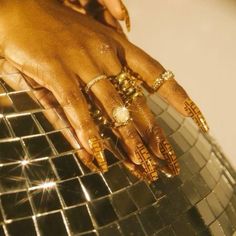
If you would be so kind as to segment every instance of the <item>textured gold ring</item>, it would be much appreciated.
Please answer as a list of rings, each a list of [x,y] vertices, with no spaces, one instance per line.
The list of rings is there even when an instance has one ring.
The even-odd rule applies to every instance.
[[[159,76],[157,77],[152,86],[153,90],[157,91],[165,82],[171,79],[174,79],[175,76],[174,76],[173,72],[172,72],[168,70],[166,71]]]
[[[107,79],[107,76],[105,75],[100,75],[96,77],[95,78],[88,82],[85,88],[85,91],[86,93],[89,92],[89,91],[94,84],[101,80],[106,79]]]

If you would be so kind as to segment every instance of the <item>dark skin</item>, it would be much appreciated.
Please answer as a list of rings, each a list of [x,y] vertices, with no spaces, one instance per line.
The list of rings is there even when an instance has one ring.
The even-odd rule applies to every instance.
[[[49,99],[56,101],[60,105],[65,117],[73,128],[76,137],[84,149],[82,153],[84,163],[91,169],[96,170],[93,160],[94,153],[88,141],[94,138],[98,139],[102,147],[106,146],[105,141],[101,138],[97,127],[90,115],[87,102],[81,90],[90,80],[100,75],[114,76],[120,73],[123,66],[127,66],[140,75],[146,87],[150,88],[157,77],[165,71],[162,65],[139,48],[128,41],[126,37],[113,29],[102,24],[89,17],[72,10],[55,0],[46,1],[42,0],[10,0],[2,0],[0,10],[0,55],[3,59],[1,68],[8,67],[7,71],[16,70],[26,75],[30,80],[44,88],[40,97],[43,103]],[[126,163],[132,170],[138,170],[146,176],[151,182],[157,178],[157,167],[155,163],[158,159],[167,159],[160,151],[160,145],[167,141],[164,135],[147,105],[144,97],[140,97],[129,109],[133,120],[124,126],[114,129],[114,131],[121,140],[129,158]],[[92,87],[90,92],[95,103],[99,104],[106,116],[112,120],[114,108],[125,105],[111,82],[107,80],[101,80]],[[157,92],[185,116],[189,116],[184,107],[184,103],[188,96],[182,87],[173,80],[169,80]],[[106,161],[102,149],[98,159],[95,155],[99,168],[103,171],[107,170]],[[178,170],[174,172],[168,160],[164,170],[173,175],[178,174]],[[137,153],[139,146],[146,150],[147,154],[142,160]],[[150,174],[145,167],[147,163],[151,164],[152,170],[156,172],[155,178]],[[175,163],[175,155],[172,159]]]

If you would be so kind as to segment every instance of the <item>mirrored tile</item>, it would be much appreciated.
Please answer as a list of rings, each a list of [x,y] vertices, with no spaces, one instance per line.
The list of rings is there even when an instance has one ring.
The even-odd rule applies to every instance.
[[[14,93],[9,95],[14,104],[15,107],[18,112],[23,112],[37,110],[41,108],[39,104],[36,101],[34,96],[32,92],[21,92],[19,93]]]
[[[112,195],[112,201],[111,201],[113,206],[119,217],[123,217],[136,211],[137,209],[137,208],[132,200],[129,195],[127,191],[125,190]]]
[[[61,182],[58,185],[59,191],[67,207],[68,206],[72,206],[78,204],[80,204],[86,202],[86,197],[84,193],[80,183],[76,177],[75,179],[73,179]]]
[[[180,124],[167,112],[162,113],[160,116],[158,116],[157,120],[159,125],[165,130],[165,133],[167,136],[173,133],[173,131],[177,130],[180,126]]]
[[[149,108],[153,111],[155,111],[155,115],[157,115],[161,114],[164,110],[164,109],[155,103],[152,99],[148,98],[147,100],[147,104]]]
[[[229,200],[227,196],[224,191],[223,192],[220,184],[217,184],[213,191],[214,191],[214,194],[215,192],[217,198],[220,202],[223,207],[226,207],[228,203]]]
[[[69,226],[71,231],[73,235],[76,235],[83,232],[89,231],[94,229],[91,218],[90,217],[87,206],[86,205],[82,205],[82,206],[75,207],[65,210],[65,215],[67,219],[70,223]]]
[[[211,145],[204,136],[200,133],[197,141],[195,147],[196,145],[196,147],[202,154],[205,159],[206,160],[207,160],[211,157],[210,156],[212,150],[212,146]]]
[[[95,199],[106,195],[109,194],[109,190],[107,186],[100,175],[98,174],[90,174],[92,175],[83,176],[81,179],[81,181],[85,188],[90,198],[91,199]]]
[[[200,201],[201,197],[201,196],[194,185],[191,180],[189,180],[185,182],[182,187],[182,190],[188,199],[191,203],[193,205],[199,201]]]
[[[192,159],[193,158],[200,168],[203,168],[207,163],[200,151],[194,146],[195,147],[192,147],[189,151],[191,155]]]
[[[214,192],[211,192],[206,198],[206,200],[211,210],[217,218],[223,211],[223,208],[221,204],[217,198]]]
[[[28,236],[26,235],[33,236],[37,236],[36,230],[32,218],[28,219],[22,220],[12,222],[12,223],[6,225],[9,235],[18,236],[16,235],[21,235]]]
[[[185,154],[181,157],[183,160],[185,164],[189,171],[190,170],[192,174],[192,175],[197,173],[199,172],[201,168],[192,156],[192,152],[188,151],[190,152],[185,152]]]
[[[200,174],[203,179],[206,183],[210,189],[213,189],[216,184],[216,182],[209,171],[205,166],[200,172]]]
[[[119,230],[117,225],[115,224],[111,224],[113,225],[110,225],[106,227],[104,227],[99,230],[98,231],[99,236],[122,236],[121,232]]]
[[[176,236],[186,236],[195,235],[194,229],[193,229],[189,223],[187,217],[186,219],[186,215],[181,215],[183,216],[179,216],[176,221],[172,224],[173,229]]]
[[[29,185],[33,186],[41,184],[45,182],[46,181],[56,181],[57,179],[51,166],[49,161],[47,160],[41,160],[43,161],[32,162],[28,163],[26,167],[25,165],[25,172],[28,178],[27,178]]]
[[[61,116],[57,113],[56,109],[47,109],[49,110],[44,110],[40,112],[34,113],[34,115],[38,121],[45,132],[49,132],[55,130],[60,130],[69,127],[69,124],[61,118]],[[49,121],[52,121],[52,119],[54,123],[53,124]]]
[[[39,123],[41,127],[42,127],[45,132],[55,131],[54,130],[53,124],[50,123],[47,117],[50,117],[51,113],[50,115],[51,111],[53,114],[52,110],[45,110],[45,111],[34,113],[33,115]]]
[[[164,224],[159,214],[157,209],[153,206],[150,206],[141,211],[138,215],[141,223],[142,221],[142,225],[144,229],[147,234],[148,235],[152,235],[159,231],[164,225]]]
[[[183,136],[190,146],[193,146],[196,141],[198,136],[196,135],[195,137],[185,126],[181,126],[181,128],[177,131]]]
[[[236,211],[232,205],[233,204],[229,203],[225,211],[225,213],[226,213],[229,220],[232,225],[232,226],[236,232]]]
[[[0,98],[0,114],[4,114],[4,115],[12,113],[15,111],[15,108],[11,99],[6,95],[1,95]]]
[[[197,202],[196,207],[199,213],[202,217],[202,218],[204,221],[206,225],[210,225],[215,219],[216,221],[216,217],[213,214],[206,200],[204,199],[203,199],[198,203]]]
[[[0,166],[0,192],[1,193],[19,190],[23,190],[27,188],[26,183],[25,177],[23,173],[23,167],[17,164],[17,165]]]
[[[144,206],[150,205],[155,202],[155,199],[153,194],[152,193],[151,189],[143,182],[139,182],[133,186],[128,190],[131,197],[135,203],[139,208],[146,207]]]
[[[211,153],[211,157],[207,163],[207,165],[206,166],[209,171],[214,179],[218,182],[222,172],[222,169],[220,164],[217,158],[214,153]]]
[[[61,180],[63,180],[75,177],[82,175],[82,173],[79,167],[72,154],[68,155],[65,155],[57,157],[52,159],[52,161]]]
[[[63,236],[64,235],[68,235],[62,216],[60,212],[57,213],[49,214],[43,216],[37,217],[37,222],[40,234],[41,235],[43,236],[56,235],[60,236],[59,235]]]
[[[191,225],[197,235],[200,235],[200,232],[204,232],[207,228],[207,227],[203,219],[201,214],[200,213],[196,208],[197,207],[193,207],[187,211],[184,216],[186,220],[188,220],[190,225]]]
[[[70,132],[68,131],[64,131],[62,132],[57,132],[49,134],[48,135],[49,138],[53,144],[59,154],[62,153],[67,152],[73,150],[73,149],[70,143],[68,142],[63,134],[63,132]]]
[[[168,105],[160,96],[155,93],[153,94],[149,94],[149,97],[154,103],[155,104],[164,110],[167,109]]]
[[[29,201],[29,199],[27,193],[28,192],[15,192],[17,193],[5,194],[0,196],[4,212],[6,219],[16,219],[29,216],[32,216],[33,214]]]
[[[17,137],[27,136],[29,135],[38,134],[40,133],[37,126],[31,116],[32,115],[22,115],[24,116],[19,116],[9,117],[8,120],[14,132]]]
[[[155,234],[155,236],[176,236],[172,228],[173,227],[168,226],[170,227],[166,227]]]
[[[109,199],[110,198],[102,198],[104,199],[97,200],[89,203],[89,207],[98,225],[99,226],[103,226],[108,224],[117,220],[118,218]]]
[[[147,235],[145,234],[143,229],[140,224],[136,215],[132,215],[124,219],[119,222],[121,230],[122,231],[124,235],[131,235],[139,236],[143,236]]]
[[[222,176],[220,179],[219,184],[220,185],[223,192],[224,192],[228,199],[230,199],[231,198],[233,193],[235,189],[235,187],[233,190],[233,186],[231,186],[227,178],[223,175]]]
[[[173,203],[175,211],[179,213],[176,214],[182,214],[187,211],[187,210],[191,208],[191,206],[190,202],[186,196],[183,193],[182,189],[178,188],[177,189],[175,188],[168,196],[169,201]]]
[[[178,148],[177,150],[180,150],[181,152],[182,153],[178,152],[177,151],[176,155],[179,156],[183,154],[185,152],[191,148],[190,144],[186,141],[186,139],[182,136],[180,132],[178,132],[174,133],[173,135],[171,135],[170,139],[170,143],[172,139],[173,140],[175,144],[176,144]]]
[[[219,221],[217,220],[211,224],[210,227],[210,231],[212,235],[217,236],[226,236],[226,234],[225,234]]]
[[[129,186],[129,182],[125,173],[122,168],[118,165],[113,165],[115,166],[110,167],[107,172],[103,174],[106,181],[108,185],[112,192],[113,192],[126,187]]]
[[[0,116],[0,140],[3,139],[10,138],[11,136],[9,129],[4,119],[5,118],[1,118]]]
[[[224,212],[219,216],[218,220],[222,227],[225,234],[228,235],[233,235],[235,233],[235,229],[231,223],[226,213]]]
[[[36,214],[47,213],[54,210],[61,209],[62,207],[59,200],[55,187],[56,186],[48,187],[45,183],[44,187],[43,184],[38,186],[40,188],[30,191],[29,193],[31,198],[34,205],[35,210]]]
[[[192,181],[193,184],[196,190],[197,190],[201,197],[206,197],[210,192],[211,191],[209,187],[203,178],[202,178],[200,174],[196,174],[198,175],[193,176]]]
[[[46,140],[46,136],[34,136],[36,137],[24,138],[23,140],[24,142],[31,159],[35,159],[39,158],[52,156],[54,153],[50,146],[50,145],[47,139]]]
[[[13,162],[19,161],[22,160],[25,155],[24,151],[23,150],[22,146],[19,140],[14,140],[16,141],[10,141],[0,142],[0,164],[8,163]]]

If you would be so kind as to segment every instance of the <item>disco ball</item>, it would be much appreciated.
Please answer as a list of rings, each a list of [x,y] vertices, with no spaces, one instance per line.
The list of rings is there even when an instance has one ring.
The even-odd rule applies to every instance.
[[[13,236],[62,236],[66,235],[101,236],[186,236],[199,235],[232,236],[236,230],[236,198],[235,185],[236,177],[235,172],[221,151],[210,137],[201,133],[190,120],[182,117],[156,95],[146,94],[149,106],[155,114],[158,122],[164,130],[177,155],[181,170],[180,176],[172,178],[162,176],[155,182],[149,185],[133,177],[122,164],[111,152],[107,151],[106,154],[109,165],[109,171],[103,174],[90,172],[79,160],[75,155],[75,151],[67,141],[64,135],[70,135],[70,130],[67,124],[58,116],[59,128],[55,129],[46,117],[51,114],[56,115],[54,108],[44,110],[35,97],[31,87],[25,84],[24,89],[15,89],[1,78],[0,83],[0,235]]]

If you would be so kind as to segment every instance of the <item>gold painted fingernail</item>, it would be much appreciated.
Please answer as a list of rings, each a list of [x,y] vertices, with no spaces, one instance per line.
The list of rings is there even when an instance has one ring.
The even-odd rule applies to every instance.
[[[93,153],[93,155],[97,161],[98,164],[102,171],[102,172],[106,172],[108,169],[107,163],[105,158],[103,145],[102,140],[96,137],[93,137],[88,140],[89,145]]]
[[[209,127],[203,115],[197,105],[189,98],[187,98],[184,103],[185,106],[184,109],[197,125],[203,132],[207,132],[209,131]]]
[[[158,175],[156,167],[156,164],[146,147],[141,143],[136,146],[136,150],[135,153],[138,160],[141,164],[144,169],[147,173],[148,176],[150,180],[154,181],[158,179]]]
[[[128,32],[130,32],[131,28],[131,26],[130,17],[127,9],[123,3],[122,4],[122,12],[123,10],[125,24]]]
[[[169,168],[173,174],[174,175],[178,175],[180,173],[180,169],[176,156],[172,147],[166,140],[163,140],[160,144],[160,150],[164,158],[167,162],[167,164]]]

